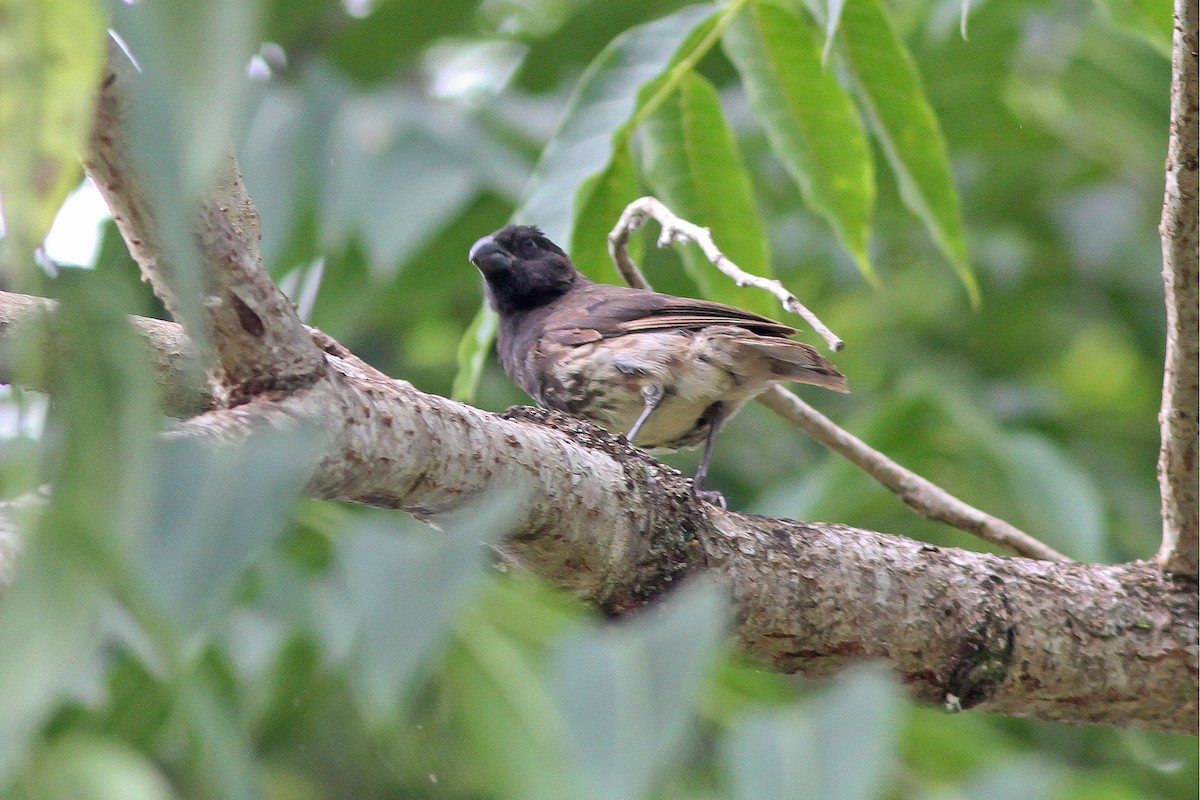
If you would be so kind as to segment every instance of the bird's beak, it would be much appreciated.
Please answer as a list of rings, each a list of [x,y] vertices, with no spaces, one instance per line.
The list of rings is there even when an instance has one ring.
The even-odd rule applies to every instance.
[[[497,244],[491,235],[487,235],[475,241],[469,252],[469,260],[485,273],[498,268],[504,268],[510,265],[512,258],[504,249]]]

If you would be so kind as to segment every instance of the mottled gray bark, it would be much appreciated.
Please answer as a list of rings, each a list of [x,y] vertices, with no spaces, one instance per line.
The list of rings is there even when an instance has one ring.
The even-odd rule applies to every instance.
[[[1200,156],[1197,62],[1197,3],[1193,0],[1175,0],[1170,132],[1163,213],[1160,226],[1163,252],[1163,275],[1166,293],[1167,327],[1163,396],[1160,415],[1161,445],[1158,470],[1162,497],[1163,539],[1158,559],[1168,570],[1196,578],[1198,573],[1200,516],[1197,497],[1200,478],[1197,462],[1198,454],[1200,383],[1200,252],[1198,245],[1198,160]]]
[[[819,676],[863,657],[884,660],[897,669],[915,696],[956,708],[974,707],[1017,716],[1195,732],[1197,704],[1196,582],[1168,576],[1155,564],[1095,565],[1054,563],[938,548],[896,536],[842,526],[739,515],[697,501],[686,478],[615,437],[578,420],[527,408],[503,417],[429,394],[382,375],[319,333],[302,330],[257,262],[256,228],[244,220],[249,197],[228,196],[198,212],[197,233],[205,286],[234,312],[205,314],[203,338],[226,346],[200,348],[221,407],[186,420],[170,435],[238,441],[262,425],[316,424],[325,434],[324,449],[310,471],[308,489],[315,497],[338,498],[430,515],[445,513],[492,489],[524,486],[527,499],[504,548],[529,568],[615,615],[651,601],[691,574],[710,573],[727,583],[734,607],[734,635],[751,656],[784,672]],[[161,296],[171,293],[146,226],[153,222],[132,167],[113,155],[105,169],[121,179],[106,189],[125,210],[121,226],[136,259]],[[178,363],[187,351],[176,328],[140,325],[162,369],[185,376]],[[118,114],[97,129],[97,146],[118,154],[122,123]],[[297,379],[269,386],[256,382],[257,370],[269,368],[273,352],[281,372]],[[257,324],[238,308],[227,292],[246,302]],[[248,284],[254,288],[249,301],[238,292]]]

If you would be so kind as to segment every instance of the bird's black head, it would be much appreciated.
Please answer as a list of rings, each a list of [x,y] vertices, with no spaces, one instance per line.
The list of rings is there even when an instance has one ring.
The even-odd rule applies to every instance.
[[[489,304],[501,315],[533,309],[551,302],[565,294],[574,284],[587,280],[570,261],[565,252],[548,239],[536,226],[509,225],[476,241],[468,255],[483,275]]]

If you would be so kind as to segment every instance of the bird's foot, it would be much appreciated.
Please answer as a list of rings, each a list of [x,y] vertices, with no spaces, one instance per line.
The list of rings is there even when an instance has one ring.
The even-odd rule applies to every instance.
[[[706,489],[694,486],[694,493],[697,498],[703,501],[717,506],[723,510],[727,510],[727,503],[722,493],[716,490]]]

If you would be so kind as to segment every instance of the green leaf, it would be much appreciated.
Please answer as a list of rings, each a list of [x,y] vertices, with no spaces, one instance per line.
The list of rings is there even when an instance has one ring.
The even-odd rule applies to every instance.
[[[1113,23],[1149,43],[1160,53],[1169,58],[1171,54],[1173,31],[1173,18],[1171,4],[1157,0],[1096,0],[1098,4],[1108,16]]]
[[[645,101],[641,93],[690,50],[686,45],[699,45],[695,34],[706,30],[717,9],[712,5],[697,5],[626,31],[611,42],[592,62],[579,81],[556,132],[543,151],[522,205],[516,211],[513,218],[541,226],[551,240],[570,243],[578,209],[586,202],[586,193],[611,161],[620,137],[627,136],[636,113]]]
[[[0,241],[0,249],[6,269],[20,269],[20,281],[32,278],[33,251],[44,239],[64,198],[79,182],[81,171],[79,162],[91,121],[92,102],[103,62],[104,16],[96,0],[62,0],[42,4],[25,0],[0,0],[0,82],[5,88],[0,94],[0,195],[3,201],[4,236]]]
[[[624,284],[608,252],[608,236],[628,204],[642,195],[641,188],[628,147],[623,144],[617,148],[609,165],[592,185],[592,190],[578,217],[570,250],[572,259],[579,268],[595,280],[608,283]],[[636,259],[639,253],[641,239],[634,237],[628,243],[631,256]]]
[[[722,757],[735,799],[744,800],[870,800],[879,797],[893,757],[898,719],[895,683],[887,673],[875,667],[853,669],[837,677],[828,693],[805,706],[760,712],[737,722],[726,735]]]
[[[4,589],[0,612],[0,641],[5,642],[0,663],[0,789],[6,785],[32,739],[60,701],[92,667],[101,645],[98,618],[101,596],[94,577],[79,566],[77,553],[73,553],[61,532],[40,531],[33,535],[27,528],[13,583]]]
[[[470,325],[460,341],[457,352],[457,368],[452,389],[452,399],[469,403],[474,401],[483,369],[497,330],[498,318],[485,301],[480,307]]]
[[[535,654],[499,630],[491,610],[483,606],[464,618],[446,658],[445,675],[463,737],[485,773],[487,788],[506,800],[555,800],[579,796],[578,789],[563,766],[566,760],[562,722],[549,695]]]
[[[75,734],[56,742],[38,758],[31,781],[31,795],[46,800],[168,800],[175,796],[169,783],[150,760],[122,742],[79,734]]]
[[[1053,790],[1059,770],[1036,757],[1030,756],[989,768],[968,782],[962,795],[968,800],[1049,800],[1057,795]]]
[[[953,182],[946,143],[937,119],[926,97],[914,61],[895,33],[879,0],[861,0],[847,4],[842,14],[841,28],[847,60],[858,81],[859,95],[878,141],[896,178],[903,201],[922,221],[963,282],[973,307],[979,305],[979,289],[968,257],[957,193]]]
[[[812,720],[797,708],[764,712],[750,715],[733,726],[726,735],[722,748],[722,759],[734,800],[823,800],[818,781],[820,767],[817,752],[819,733]]]
[[[260,2],[256,0],[220,0],[208,3],[193,3],[186,0],[163,0],[145,5],[115,4],[113,24],[130,49],[140,69],[130,112],[135,144],[146,158],[162,158],[152,166],[167,168],[168,175],[148,171],[141,177],[159,191],[194,200],[208,189],[234,138],[248,87],[245,72],[248,61],[260,45]]]
[[[848,670],[833,680],[831,690],[811,704],[813,724],[820,733],[815,747],[820,766],[821,800],[872,800],[883,793],[894,756],[900,712],[896,682],[890,673],[880,667],[864,666]]]
[[[827,0],[827,7],[825,15],[825,39],[822,51],[822,64],[827,64],[840,22],[842,10],[846,0]]]
[[[301,143],[307,123],[303,94],[294,87],[280,87],[263,93],[248,120],[238,148],[239,161],[245,182],[259,212],[262,232],[260,247],[264,262],[273,267],[290,240],[301,201],[302,152]]]
[[[570,634],[552,657],[551,690],[564,721],[572,757],[586,783],[600,800],[621,800],[646,797],[656,782],[679,758],[690,733],[700,688],[721,647],[725,626],[725,594],[717,584],[697,582],[679,589],[658,605],[628,623]]]
[[[326,169],[323,173],[321,236],[326,248],[342,248],[351,234],[357,233],[367,249],[373,271],[379,276],[391,273],[463,208],[479,192],[480,180],[470,163],[435,132],[427,129],[421,118],[428,110],[390,94],[364,96],[343,103],[331,128]]]
[[[158,418],[147,354],[125,318],[126,299],[111,279],[90,270],[65,269],[50,285],[59,298],[59,311],[53,322],[62,355],[56,377],[57,392],[44,439],[49,454],[44,476],[53,486],[50,503],[34,525],[26,525],[14,584],[5,591],[0,608],[0,641],[6,642],[0,660],[0,780],[7,775],[29,738],[84,670],[83,665],[99,645],[98,614],[102,586],[120,583],[123,572],[115,565],[131,543],[130,533],[138,498],[145,485],[147,462]]]
[[[393,516],[370,516],[352,528],[339,549],[333,600],[344,612],[342,623],[350,636],[351,682],[362,714],[372,724],[383,724],[393,719],[405,690],[439,645],[447,640],[455,621],[480,584],[486,565],[484,542],[495,540],[503,533],[513,509],[513,496],[499,496],[448,525],[444,533],[413,522],[400,527]]]
[[[113,3],[113,26],[132,53],[139,70],[128,72],[126,128],[132,170],[154,210],[153,228],[144,235],[154,235],[162,254],[158,261],[173,288],[182,318],[194,338],[205,331],[199,302],[202,292],[201,266],[194,236],[201,198],[211,190],[231,149],[247,87],[245,68],[250,57],[260,45],[258,1],[222,0],[210,3],[193,3],[186,0],[165,0],[153,3]]]
[[[176,627],[190,631],[225,615],[233,588],[249,564],[282,532],[287,513],[298,495],[316,450],[317,436],[310,428],[261,432],[239,445],[214,446],[185,438],[162,442],[154,467],[149,514],[143,539],[136,550],[138,572],[154,613],[165,613]]]
[[[255,769],[253,748],[249,735],[239,729],[234,720],[233,711],[217,688],[215,679],[205,669],[203,664],[196,664],[181,670],[173,676],[172,697],[177,704],[177,710],[189,736],[190,766],[192,770],[192,780],[206,791],[191,794],[228,800],[263,800]]]
[[[723,40],[725,49],[741,76],[753,110],[765,128],[771,146],[798,185],[807,205],[827,220],[856,261],[863,275],[874,284],[876,280],[868,255],[869,221],[875,194],[874,174],[865,132],[851,100],[831,72],[821,65],[821,34],[816,26],[769,2],[751,2],[728,29]]]
[[[1082,561],[1095,562],[1105,559],[1106,532],[1104,518],[1104,500],[1089,476],[1054,444],[1038,435],[1002,432],[994,438],[997,456],[1005,470],[1017,507],[1029,526],[1029,532],[1050,545]]]
[[[381,0],[359,8],[371,9],[369,14],[358,15],[344,24],[331,25],[330,11],[327,6],[306,36],[330,40],[322,50],[339,68],[360,81],[375,82],[394,78],[396,69],[406,61],[419,59],[429,41],[446,36],[461,36],[474,28],[473,18],[479,11],[479,0],[442,0],[433,7],[419,0]],[[280,16],[294,14],[290,0]]]
[[[54,488],[47,525],[67,531],[78,546],[116,553],[120,543],[131,544],[134,521],[132,514],[148,479],[148,462],[159,421],[153,379],[145,346],[131,328],[123,312],[130,306],[128,294],[114,277],[82,269],[63,270],[51,286],[60,301],[55,330],[62,336],[61,352],[67,354],[48,427],[52,440],[60,443],[51,456],[50,478]]]
[[[645,175],[656,196],[680,216],[709,228],[718,247],[734,262],[751,274],[771,277],[771,268],[767,234],[755,205],[750,181],[723,113],[717,91],[706,79],[690,72],[682,80],[678,90],[649,117],[645,126]],[[762,291],[738,287],[715,268],[694,245],[683,250],[684,263],[705,296],[765,314],[779,314],[779,303]]]

